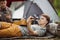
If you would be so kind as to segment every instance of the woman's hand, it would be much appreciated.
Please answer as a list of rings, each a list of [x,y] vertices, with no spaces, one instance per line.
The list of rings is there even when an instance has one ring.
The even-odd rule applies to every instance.
[[[33,19],[34,21],[34,17],[30,16],[27,20],[27,23],[31,23],[32,21]]]

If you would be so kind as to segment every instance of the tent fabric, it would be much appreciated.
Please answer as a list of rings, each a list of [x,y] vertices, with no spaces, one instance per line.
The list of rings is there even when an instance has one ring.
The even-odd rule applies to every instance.
[[[27,1],[25,4],[24,14],[23,17],[27,19],[28,17],[34,15],[35,14],[39,16],[39,15],[43,14],[42,10],[39,8],[37,4],[32,2],[33,1]]]

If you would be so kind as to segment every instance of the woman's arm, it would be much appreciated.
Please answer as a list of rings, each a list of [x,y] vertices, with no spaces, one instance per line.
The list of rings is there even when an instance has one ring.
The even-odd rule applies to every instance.
[[[32,35],[38,35],[37,31],[33,31],[33,29],[31,27],[31,23],[28,23],[27,27],[29,31],[29,34]]]
[[[31,27],[32,20],[35,20],[30,18],[32,18],[32,16],[30,16],[27,20],[27,27],[29,31],[29,34],[31,35],[35,35],[39,34],[35,31],[33,31],[33,29]]]

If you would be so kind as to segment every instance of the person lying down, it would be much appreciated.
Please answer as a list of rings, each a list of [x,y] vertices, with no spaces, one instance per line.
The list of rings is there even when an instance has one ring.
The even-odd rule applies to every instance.
[[[34,17],[30,16],[27,20],[27,27],[23,27],[15,24],[4,22],[0,22],[0,37],[20,37],[26,35],[30,35],[37,36],[35,35],[39,36],[43,36],[45,34],[46,30],[46,26],[49,22],[50,21],[50,17],[48,15],[44,14],[42,14],[38,20],[37,23],[38,21],[38,25],[33,25],[31,24],[32,22],[33,19],[34,21]]]

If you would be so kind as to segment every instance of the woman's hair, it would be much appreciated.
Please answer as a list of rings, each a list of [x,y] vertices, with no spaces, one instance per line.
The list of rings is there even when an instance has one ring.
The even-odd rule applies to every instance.
[[[0,0],[1,1],[7,1],[5,0]]]
[[[48,22],[47,25],[50,21],[50,17],[46,14],[42,14],[41,16],[45,17]]]

